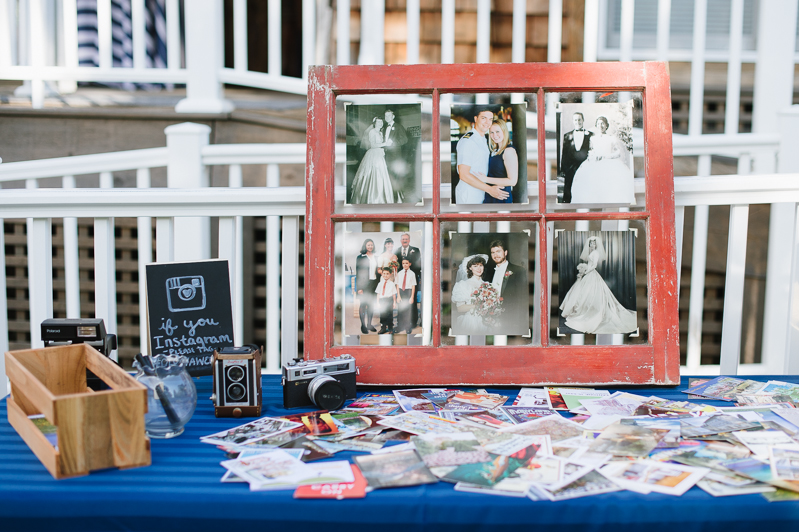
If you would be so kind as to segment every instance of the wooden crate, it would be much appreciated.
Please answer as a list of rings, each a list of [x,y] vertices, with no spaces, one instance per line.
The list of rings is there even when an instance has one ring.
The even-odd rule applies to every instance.
[[[7,374],[11,384],[11,393],[7,400],[9,422],[44,465],[56,479],[85,475],[91,471],[110,467],[129,468],[150,465],[150,440],[146,437],[144,415],[147,411],[147,389],[110,360],[86,344],[65,346],[7,352],[5,356]],[[48,421],[57,427],[57,448],[52,445],[27,416],[42,413]],[[109,390],[95,392],[86,387],[86,369],[91,371],[109,386]]]

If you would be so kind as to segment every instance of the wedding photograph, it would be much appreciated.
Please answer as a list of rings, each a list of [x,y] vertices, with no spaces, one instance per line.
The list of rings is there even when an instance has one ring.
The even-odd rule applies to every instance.
[[[517,104],[495,104],[491,105],[455,104],[451,106],[450,138],[452,146],[451,155],[451,200],[453,204],[527,204],[527,143],[526,104]]]
[[[374,232],[346,233],[344,240],[344,262],[343,281],[345,291],[342,323],[343,335],[421,334],[420,310],[422,287],[422,231],[398,232]]]
[[[421,103],[414,104],[364,105],[350,104],[346,105],[346,170],[347,204],[417,204],[422,201],[421,186]]]
[[[529,310],[528,253],[529,235],[525,232],[515,233],[451,233],[451,266],[452,270],[451,311],[451,324],[450,335],[529,335],[531,327]]]
[[[623,103],[560,103],[556,112],[558,189],[557,202],[575,204],[602,204],[635,205],[632,127],[633,123],[633,100]]]
[[[635,231],[557,231],[558,261],[559,324],[557,332],[558,336],[573,334],[625,334],[637,332],[636,284],[635,279]]]

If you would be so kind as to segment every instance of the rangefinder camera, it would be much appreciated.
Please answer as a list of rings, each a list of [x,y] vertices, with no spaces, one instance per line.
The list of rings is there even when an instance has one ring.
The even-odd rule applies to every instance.
[[[356,380],[357,370],[354,357],[350,355],[343,355],[339,357],[305,361],[295,361],[284,364],[282,368],[283,399],[285,408],[316,406],[325,410],[336,410],[342,407],[347,399],[354,399],[356,395]]]
[[[213,394],[211,398],[215,406],[214,411],[216,417],[260,417],[262,406],[261,370],[261,350],[255,345],[246,345],[241,347],[226,347],[214,351],[212,364],[213,384]]]

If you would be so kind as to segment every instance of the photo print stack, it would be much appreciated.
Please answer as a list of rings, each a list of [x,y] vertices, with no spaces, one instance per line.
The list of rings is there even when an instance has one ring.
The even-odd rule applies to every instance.
[[[635,270],[635,231],[556,231],[558,241],[559,311],[558,337],[573,334],[638,334],[637,321]]]
[[[344,282],[345,290],[344,313],[342,322],[344,335],[417,334],[421,334],[420,310],[422,287],[422,231],[404,232],[376,232],[346,233],[344,240]]]
[[[452,203],[460,205],[467,204],[528,204],[527,187],[526,104],[483,105],[467,104],[453,104],[451,108],[450,139],[452,144],[451,169]]]
[[[624,206],[635,205],[632,127],[633,123],[633,100],[623,103],[560,103],[557,111],[558,173],[558,185],[557,202],[565,204],[617,205]]]
[[[451,323],[450,336],[463,335],[529,335],[531,326],[529,309],[528,256],[529,235],[525,232],[515,233],[451,233],[451,246],[452,287],[451,296]]]
[[[346,204],[418,204],[422,201],[421,180],[421,104],[362,105],[348,104],[346,108],[346,170]]]

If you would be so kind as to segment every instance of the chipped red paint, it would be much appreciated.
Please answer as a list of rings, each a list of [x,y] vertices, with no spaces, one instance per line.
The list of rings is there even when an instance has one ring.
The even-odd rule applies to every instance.
[[[360,371],[359,384],[433,385],[476,384],[677,384],[679,380],[679,342],[672,151],[671,108],[668,67],[664,62],[621,63],[412,65],[313,67],[309,75],[306,233],[305,254],[304,358],[313,359],[349,353],[356,357]],[[577,220],[641,220],[646,224],[648,279],[648,345],[590,346],[551,345],[549,341],[549,294],[543,289],[540,298],[542,346],[441,346],[441,293],[432,290],[433,317],[432,346],[333,346],[334,309],[334,223],[344,221],[424,221],[433,223],[433,264],[441,264],[441,223],[447,221],[525,220],[538,223],[538,261],[547,264],[547,243],[553,236],[546,222]],[[538,212],[505,214],[487,213],[441,213],[439,187],[433,186],[433,213],[375,215],[335,214],[334,205],[335,97],[340,94],[427,94],[433,98],[433,116],[439,116],[439,93],[536,92],[538,109],[543,110],[546,91],[578,92],[635,91],[643,92],[646,192],[646,210],[626,213],[547,212],[544,165],[538,165]],[[538,160],[545,158],[544,135],[538,135]],[[433,164],[433,183],[441,183],[441,165]],[[440,268],[434,268],[432,286],[441,286]],[[548,286],[547,268],[540,268],[540,286]],[[439,120],[433,120],[432,139],[440,139]],[[433,142],[433,161],[439,161],[439,142]],[[544,131],[544,113],[538,112],[538,131]]]

